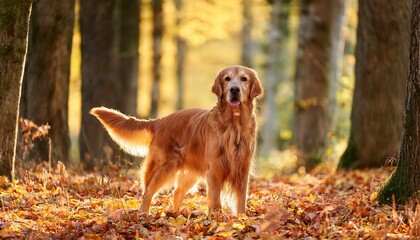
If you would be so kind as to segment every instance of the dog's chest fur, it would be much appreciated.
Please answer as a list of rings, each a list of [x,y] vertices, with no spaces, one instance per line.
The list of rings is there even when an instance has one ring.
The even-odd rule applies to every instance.
[[[213,129],[219,141],[219,147],[224,156],[223,157],[230,163],[231,167],[236,168],[232,165],[249,165],[255,151],[256,123],[256,117],[252,110],[241,109],[239,115],[235,115],[231,109],[220,109],[212,112]]]

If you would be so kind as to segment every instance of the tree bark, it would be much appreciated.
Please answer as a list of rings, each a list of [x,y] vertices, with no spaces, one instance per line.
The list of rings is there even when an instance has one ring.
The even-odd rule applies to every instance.
[[[139,61],[139,35],[140,13],[140,0],[118,0],[118,10],[119,38],[119,53],[118,57],[119,67],[119,73],[118,80],[121,85],[121,92],[118,100],[117,107],[121,112],[135,116],[137,115],[137,100]]]
[[[91,108],[99,106],[105,106],[116,109],[117,105],[118,93],[121,93],[120,85],[117,80],[117,69],[118,64],[116,56],[117,56],[118,46],[115,37],[117,33],[115,26],[116,19],[115,4],[115,0],[104,0],[99,4],[95,1],[80,1],[80,29],[81,33],[82,65],[82,121],[79,139],[80,157],[84,162],[86,170],[92,170],[99,160],[105,156],[103,146],[111,144],[107,142],[108,137],[100,124],[94,117],[89,114]]]
[[[241,64],[248,67],[252,68],[253,66],[253,59],[252,32],[252,15],[251,11],[252,7],[252,1],[250,0],[242,0],[243,4],[243,10],[242,14],[243,14],[242,36],[242,43],[241,60]]]
[[[379,203],[392,203],[394,195],[396,203],[404,203],[410,197],[420,197],[420,108],[420,1],[414,0],[412,2],[411,27],[411,41],[409,69],[409,76],[407,82],[404,119],[404,124],[398,165],[396,170],[381,190],[378,197]]]
[[[276,96],[280,84],[288,78],[287,69],[290,65],[290,60],[285,52],[287,51],[287,40],[289,33],[289,26],[290,4],[291,0],[271,0],[272,5],[271,22],[268,37],[268,52],[267,67],[265,79],[264,117],[265,121],[262,127],[262,141],[260,155],[263,157],[268,157],[271,152],[276,149],[279,138],[279,118],[278,105],[276,102]]]
[[[177,102],[176,106],[177,110],[180,110],[184,108],[184,103],[183,99],[184,93],[184,74],[185,60],[186,50],[187,48],[185,39],[181,36],[180,31],[182,20],[182,16],[181,12],[183,7],[183,0],[175,0],[175,4],[177,13],[176,22],[177,30],[176,43],[177,47],[176,60],[176,76],[178,84],[177,83],[178,88],[177,97]]]
[[[161,68],[162,44],[163,33],[164,29],[163,18],[163,0],[152,0],[153,24],[153,55],[152,60],[153,66],[152,73],[153,81],[151,98],[151,106],[150,115],[152,118],[156,118],[158,114],[158,108],[160,96],[160,84],[161,76],[160,72]]]
[[[332,67],[335,60],[332,52],[335,44],[340,41],[341,35],[341,28],[343,21],[338,20],[343,17],[339,14],[345,12],[340,8],[344,8],[344,0],[302,0],[300,14],[299,39],[295,83],[294,142],[299,152],[299,160],[303,162],[307,170],[310,170],[320,163],[326,146],[327,135],[331,127],[331,114],[329,111],[329,101],[330,87],[332,83]]]
[[[337,35],[332,37],[336,39],[336,41],[332,41],[331,60],[331,83],[329,89],[329,93],[328,97],[329,101],[329,106],[330,121],[329,125],[331,130],[335,129],[336,123],[336,118],[335,114],[337,106],[337,102],[336,95],[339,81],[342,76],[342,68],[345,44],[344,29],[346,22],[347,17],[346,13],[347,5],[345,0],[339,1],[333,1],[331,8],[334,9],[331,14],[334,14],[333,18],[336,22],[333,26],[332,32]]]
[[[402,127],[404,99],[408,65],[409,23],[410,4],[408,0],[394,1],[368,0],[360,0],[359,4],[357,42],[356,48],[355,85],[351,118],[351,125],[350,136],[347,148],[340,160],[339,167],[344,169],[357,168],[379,167],[383,165],[386,159],[397,155],[400,146]]]
[[[14,167],[16,148],[17,127],[19,102],[23,73],[23,67],[25,63],[25,55],[27,51],[27,42],[29,19],[32,0],[14,0],[12,1],[0,1],[0,113],[0,176],[6,176],[10,178],[14,178]]]
[[[281,16],[282,0],[273,0],[272,5],[271,20],[268,37],[268,51],[267,68],[265,80],[265,103],[264,116],[265,122],[262,129],[262,138],[263,140],[261,148],[261,156],[268,157],[269,153],[275,148],[278,135],[278,128],[277,124],[278,120],[277,107],[275,100],[275,96],[277,92],[277,88],[281,77],[279,65],[281,55],[282,41],[284,41],[282,25],[283,20]]]
[[[70,60],[74,19],[74,0],[64,0],[56,1],[40,0],[33,3],[30,25],[28,43],[28,50],[24,76],[20,106],[20,115],[34,122],[39,125],[47,123],[51,126],[49,133],[51,140],[52,158],[53,162],[58,161],[68,163],[69,157],[70,139],[69,135],[68,116],[69,83],[70,73]],[[35,151],[39,153],[37,161],[49,161],[49,148],[48,143],[42,142],[38,142]]]

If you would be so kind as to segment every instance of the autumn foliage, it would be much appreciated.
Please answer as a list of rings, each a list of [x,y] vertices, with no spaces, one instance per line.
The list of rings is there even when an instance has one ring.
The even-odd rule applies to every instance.
[[[206,193],[203,186],[199,186],[196,191],[187,194],[179,215],[173,214],[171,202],[172,191],[168,190],[158,195],[153,202],[150,216],[143,215],[138,211],[142,190],[138,181],[137,170],[124,171],[113,165],[108,166],[105,172],[84,173],[76,169],[68,170],[59,162],[55,168],[51,170],[41,164],[31,171],[20,172],[22,176],[19,180],[9,181],[3,176],[0,180],[0,238],[42,238],[127,239],[166,239],[170,238],[215,239],[234,238],[247,239],[298,238],[312,237],[319,238],[398,238],[420,236],[420,207],[416,201],[400,207],[378,205],[376,198],[380,186],[391,172],[385,169],[343,172],[327,174],[321,172],[311,175],[293,175],[289,177],[276,177],[270,180],[255,179],[251,181],[249,199],[247,205],[247,216],[235,217],[226,209],[222,212],[207,216]]]
[[[288,176],[276,176],[268,180],[256,176],[251,179],[246,215],[234,216],[227,207],[221,212],[208,215],[205,184],[198,184],[192,192],[188,193],[178,215],[172,211],[173,189],[163,190],[153,201],[150,215],[145,215],[139,212],[142,192],[138,169],[122,168],[115,164],[109,163],[100,170],[88,173],[81,170],[82,166],[73,166],[68,169],[60,162],[54,164],[45,161],[36,165],[17,164],[18,180],[11,181],[4,177],[0,177],[0,238],[19,239],[59,238],[72,239],[234,239],[264,239],[305,238],[312,237],[320,239],[367,238],[381,239],[386,238],[413,238],[420,235],[420,206],[416,200],[401,206],[378,205],[377,200],[377,193],[393,169],[385,169],[331,172],[325,169],[319,169],[311,174],[296,174]],[[21,118],[20,123],[22,134],[19,146],[27,146],[22,152],[31,152],[32,141],[41,138],[48,138],[48,125],[38,126],[27,120]]]

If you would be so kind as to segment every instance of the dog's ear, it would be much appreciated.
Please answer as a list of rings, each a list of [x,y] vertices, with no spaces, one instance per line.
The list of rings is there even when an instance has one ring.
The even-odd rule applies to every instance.
[[[212,87],[212,92],[218,96],[218,98],[222,98],[223,92],[222,86],[222,82],[220,81],[221,75],[223,73],[219,72],[216,77],[214,81],[214,83]]]
[[[262,96],[263,94],[263,89],[261,85],[261,83],[256,72],[252,70],[251,71],[251,76],[252,80],[250,94],[250,99],[252,100],[259,96]]]

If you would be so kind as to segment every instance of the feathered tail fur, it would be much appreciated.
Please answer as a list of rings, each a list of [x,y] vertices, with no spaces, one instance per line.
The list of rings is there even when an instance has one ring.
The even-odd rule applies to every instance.
[[[104,126],[107,131],[111,137],[122,149],[130,154],[140,156],[146,155],[148,147],[153,137],[152,126],[155,120],[140,120],[136,118],[127,116],[115,110],[102,107],[99,107],[91,109],[90,113],[98,119]]]

